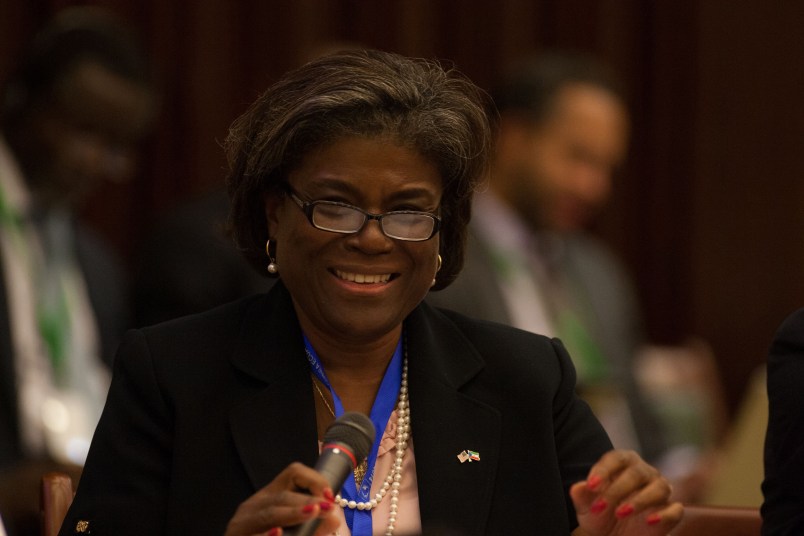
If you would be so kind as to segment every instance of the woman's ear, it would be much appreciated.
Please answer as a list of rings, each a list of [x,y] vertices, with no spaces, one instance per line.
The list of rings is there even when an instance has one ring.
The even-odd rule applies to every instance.
[[[264,208],[269,237],[275,236],[277,230],[279,218],[278,213],[282,204],[283,196],[275,191],[268,191],[263,194]]]

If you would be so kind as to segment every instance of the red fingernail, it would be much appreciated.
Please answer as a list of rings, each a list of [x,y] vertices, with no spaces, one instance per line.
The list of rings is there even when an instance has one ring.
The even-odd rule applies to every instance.
[[[624,518],[628,516],[634,512],[634,507],[630,504],[621,505],[616,511],[615,514],[618,518]]]
[[[603,512],[608,507],[607,502],[603,499],[598,499],[591,505],[590,510],[592,513],[597,514]]]
[[[331,502],[323,501],[319,503],[319,506],[322,511],[328,511],[332,509],[333,507],[333,503]]]
[[[661,516],[658,514],[650,514],[646,519],[646,520],[649,525],[653,525],[658,524],[661,520]]]
[[[593,475],[587,479],[587,486],[590,490],[594,491],[601,483],[602,482],[602,478],[597,475]]]
[[[334,502],[335,501],[335,497],[332,490],[328,488],[323,491],[323,495],[326,500],[330,502]]]
[[[310,514],[314,511],[315,505],[313,504],[305,504],[302,509],[302,513],[306,514]]]
[[[267,532],[266,536],[280,536],[282,532],[282,531],[281,527],[274,527]]]

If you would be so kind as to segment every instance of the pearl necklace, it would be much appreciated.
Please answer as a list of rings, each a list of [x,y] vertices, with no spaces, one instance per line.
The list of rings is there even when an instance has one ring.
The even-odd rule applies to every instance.
[[[339,494],[335,497],[337,503],[340,507],[361,510],[371,510],[377,507],[390,491],[390,506],[388,522],[386,527],[385,536],[393,536],[396,524],[399,498],[399,492],[402,476],[402,466],[404,455],[407,449],[410,432],[410,414],[408,402],[408,368],[407,347],[405,351],[397,411],[396,445],[394,462],[379,492],[369,502],[348,501]]]

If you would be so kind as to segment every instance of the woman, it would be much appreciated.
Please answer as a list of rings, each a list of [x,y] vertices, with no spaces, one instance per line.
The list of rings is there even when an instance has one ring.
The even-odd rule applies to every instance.
[[[199,315],[130,333],[117,356],[113,384],[77,494],[61,534],[90,529],[93,534],[179,534],[276,535],[309,519],[320,518],[317,534],[433,534],[442,529],[465,534],[665,534],[680,520],[682,505],[668,503],[669,484],[634,453],[615,451],[589,409],[573,395],[574,371],[560,342],[422,305],[426,292],[447,286],[459,271],[472,194],[487,167],[490,131],[480,92],[467,80],[432,63],[368,50],[328,56],[296,70],[274,85],[233,126],[227,144],[231,167],[232,221],[237,244],[256,267],[280,278],[270,292]],[[349,477],[341,490],[332,490],[312,466],[326,428],[343,410],[369,414],[378,432],[366,465]]]

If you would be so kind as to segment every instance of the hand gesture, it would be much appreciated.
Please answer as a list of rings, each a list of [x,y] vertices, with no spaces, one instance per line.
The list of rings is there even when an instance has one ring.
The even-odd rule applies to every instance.
[[[670,484],[658,471],[643,460],[634,451],[614,450],[607,453],[592,467],[586,480],[574,484],[569,491],[575,507],[580,526],[578,533],[588,536],[665,536],[678,524],[683,514],[683,506],[679,503],[670,503],[669,499],[672,491]]]
[[[286,468],[271,482],[241,504],[228,524],[225,536],[281,536],[282,528],[299,524],[317,516],[321,521],[314,536],[325,536],[337,530],[340,522],[335,513],[334,495],[325,478],[315,470],[299,463],[293,463]]]

